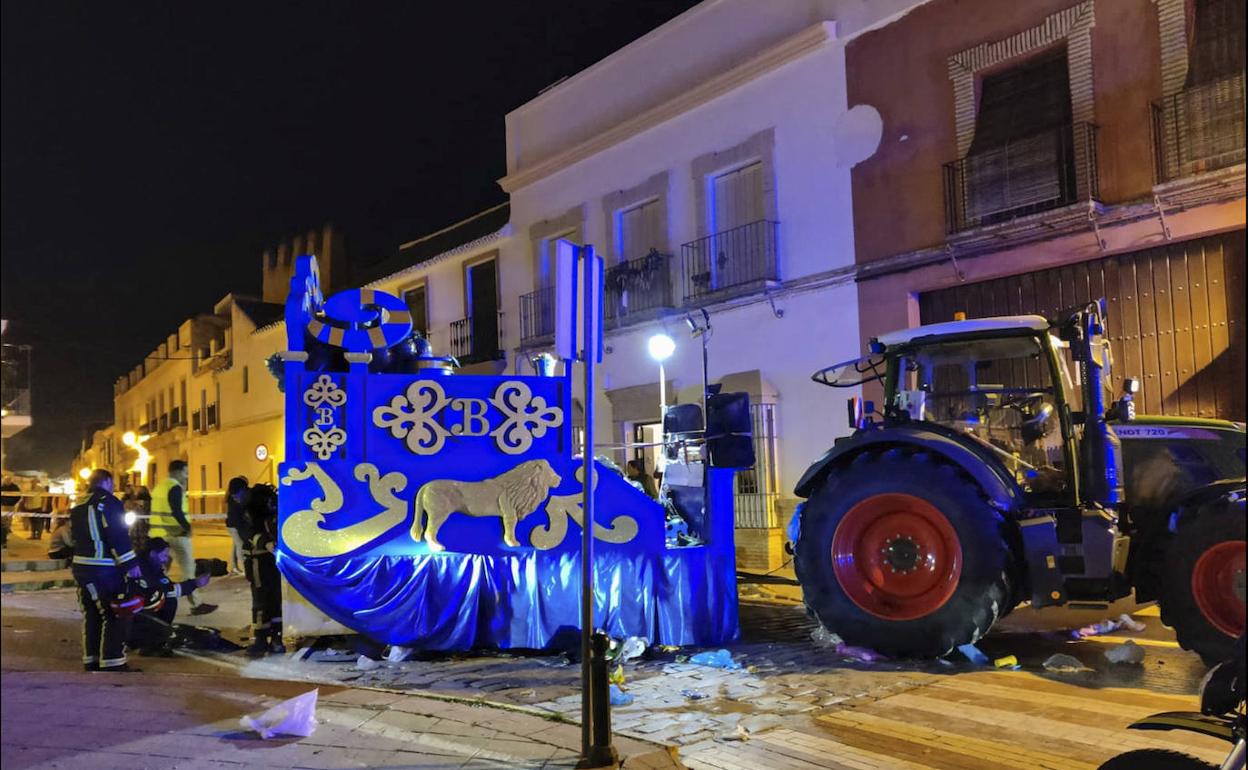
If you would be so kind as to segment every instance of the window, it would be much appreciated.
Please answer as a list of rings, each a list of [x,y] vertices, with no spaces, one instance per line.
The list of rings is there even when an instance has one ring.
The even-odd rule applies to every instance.
[[[1189,0],[1188,11],[1189,25],[1189,64],[1186,84],[1188,88],[1213,82],[1245,71],[1245,0]]]
[[[499,330],[497,262],[492,258],[465,266],[465,294],[467,318],[452,327],[452,342],[453,354],[467,362],[476,362],[496,359],[499,355]]]
[[[247,366],[242,366],[242,393],[247,394],[249,391],[249,370]]]
[[[1076,197],[1069,74],[1064,49],[983,77],[974,135],[965,164],[966,217],[984,224],[1006,220],[1027,212],[1072,202]]]
[[[659,199],[654,199],[621,211],[617,215],[616,242],[615,246],[619,261],[631,261],[645,256],[664,242],[665,223],[662,218],[663,208]]]
[[[762,162],[755,162],[740,168],[715,176],[711,183],[711,202],[710,207],[711,231],[721,233],[765,218],[763,173]]]
[[[407,289],[401,294],[410,314],[414,330],[424,337],[428,337],[427,286],[424,282]]]
[[[560,239],[565,239],[575,243],[580,244],[579,228],[570,228],[540,241],[537,269],[535,279],[538,288],[554,287],[555,278],[556,242]]]

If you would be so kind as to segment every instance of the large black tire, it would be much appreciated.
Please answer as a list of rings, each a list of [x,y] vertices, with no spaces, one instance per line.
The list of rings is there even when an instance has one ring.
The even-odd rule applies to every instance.
[[[929,452],[906,448],[859,455],[849,464],[833,469],[803,507],[800,536],[796,545],[795,567],[808,608],[824,626],[850,644],[868,647],[893,657],[938,657],[981,638],[1008,609],[1020,568],[1019,558],[1010,544],[1017,542],[1018,531],[992,506],[979,486],[959,469]],[[863,501],[877,500],[882,495],[907,495],[931,505],[951,526],[961,553],[961,569],[951,596],[918,618],[896,619],[866,609],[846,592],[833,561],[834,538],[839,527],[853,509],[852,519],[862,519]]]
[[[1242,552],[1245,541],[1245,506],[1242,498],[1236,502],[1224,497],[1200,503],[1182,512],[1179,525],[1169,545],[1164,566],[1165,578],[1162,583],[1160,601],[1162,622],[1174,629],[1179,646],[1198,653],[1207,665],[1211,666],[1233,657],[1238,636],[1243,634],[1244,602],[1244,573],[1240,570],[1235,587],[1216,596],[1218,618],[1201,609],[1201,599],[1210,604],[1210,593],[1207,589],[1197,596],[1196,571],[1204,556],[1227,552],[1238,545]],[[1235,615],[1234,602],[1238,602],[1238,635],[1228,628],[1227,614]]]
[[[1114,757],[1101,765],[1098,770],[1217,770],[1218,766],[1178,752],[1159,749],[1146,749],[1131,751]]]

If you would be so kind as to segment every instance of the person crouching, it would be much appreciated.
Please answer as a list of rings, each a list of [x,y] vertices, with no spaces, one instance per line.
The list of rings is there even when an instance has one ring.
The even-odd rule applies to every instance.
[[[277,542],[277,494],[272,486],[258,484],[251,488],[246,504],[250,525],[250,538],[245,555],[245,572],[251,586],[253,618],[253,641],[247,651],[249,655],[260,656],[270,653],[280,654],[287,652],[283,644],[281,575],[276,565],[275,547]]]
[[[208,585],[209,575],[203,574],[195,578],[175,583],[165,574],[173,559],[169,544],[163,538],[155,537],[147,540],[138,556],[139,576],[135,581],[137,594],[144,597],[143,609],[135,616],[128,640],[129,647],[138,649],[140,655],[170,657],[174,643],[173,624],[181,597],[190,597],[195,590]]]
[[[125,576],[135,568],[137,557],[132,547],[122,504],[113,494],[114,484],[112,473],[98,468],[88,477],[88,499],[69,512],[73,546],[72,574],[78,586],[78,598],[83,617],[83,662],[85,670],[120,672],[137,670],[128,666],[123,647],[135,604],[126,593]]]

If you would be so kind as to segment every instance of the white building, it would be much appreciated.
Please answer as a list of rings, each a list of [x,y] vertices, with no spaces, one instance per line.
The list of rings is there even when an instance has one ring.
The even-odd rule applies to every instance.
[[[805,468],[848,429],[844,399],[853,392],[833,391],[810,381],[811,372],[860,353],[849,169],[878,143],[878,116],[868,109],[847,113],[845,51],[848,39],[917,5],[916,0],[814,0],[759,3],[752,0],[708,0],[592,66],[547,90],[506,116],[507,174],[499,183],[510,196],[510,222],[487,229],[467,222],[460,227],[470,238],[454,239],[455,229],[434,236],[451,239],[447,248],[370,285],[408,296],[437,350],[468,356],[476,368],[527,372],[531,356],[550,347],[553,326],[552,245],[559,237],[593,245],[607,258],[606,346],[597,411],[599,449],[624,460],[642,456],[653,469],[653,451],[618,447],[652,437],[659,417],[658,371],[646,352],[646,339],[663,329],[677,341],[677,351],[667,363],[668,403],[700,401],[702,343],[691,336],[684,316],[710,313],[709,380],[751,394],[759,467],[738,477],[738,554],[746,567],[777,566],[782,560],[782,529],[796,503],[791,490]]]

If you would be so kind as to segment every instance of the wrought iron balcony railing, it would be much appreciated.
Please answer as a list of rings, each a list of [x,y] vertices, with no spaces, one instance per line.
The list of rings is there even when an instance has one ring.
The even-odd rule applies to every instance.
[[[206,429],[204,423],[202,410],[197,409],[191,411],[191,426],[193,431],[201,432]]]
[[[652,311],[673,307],[671,287],[670,256],[652,249],[646,256],[618,264],[606,269],[604,277],[604,318],[607,325],[620,326]]]
[[[170,426],[170,421],[168,413],[160,415],[158,422],[158,428],[159,432],[164,432],[169,430]]]
[[[778,280],[777,259],[777,244],[778,222],[760,220],[682,244],[683,282],[683,295],[685,304],[696,304],[710,300],[730,289],[744,290],[757,285],[760,289],[766,282]]]
[[[219,426],[219,405],[215,403],[207,406],[204,420],[205,424],[204,430]]]
[[[470,317],[452,322],[450,326],[451,354],[457,358],[463,366],[502,358],[503,352],[501,346],[502,313],[498,312],[492,324],[474,324],[474,319]]]
[[[545,287],[519,297],[521,345],[534,344],[552,337],[554,333],[555,299],[555,287]]]
[[[1097,155],[1097,127],[1090,123],[1077,123],[1041,132],[989,149],[980,151],[944,165],[944,179],[947,232],[954,233],[1084,201],[1094,200],[1099,194]]]
[[[1245,75],[1241,72],[1219,80],[1185,89],[1152,105],[1155,171],[1158,182],[1166,182],[1231,166],[1245,161]]]

